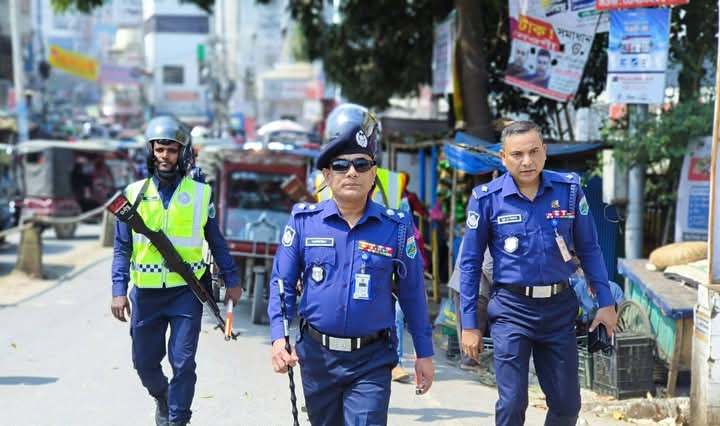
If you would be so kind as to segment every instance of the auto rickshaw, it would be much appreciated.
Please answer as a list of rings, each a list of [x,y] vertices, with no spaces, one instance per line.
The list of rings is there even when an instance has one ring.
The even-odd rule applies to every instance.
[[[282,184],[292,177],[304,183],[312,166],[312,159],[317,156],[317,150],[295,149],[290,144],[280,149],[269,149],[260,142],[248,143],[243,146],[223,144],[205,146],[199,153],[198,164],[207,175],[208,182],[212,185],[219,224],[239,268],[243,287],[251,299],[251,321],[256,324],[267,323],[268,283],[273,258],[281,239],[283,230],[289,218],[294,202],[282,189]],[[213,291],[218,299],[221,284],[214,280]]]
[[[117,142],[110,140],[93,140],[74,142],[51,140],[33,140],[16,145],[17,160],[14,165],[18,168],[16,175],[20,177],[20,198],[16,203],[22,217],[58,218],[75,216],[102,206],[111,195],[134,180],[134,172],[125,149]],[[58,239],[69,239],[73,237],[77,227],[76,223],[52,225]]]
[[[16,225],[17,219],[15,208],[15,201],[19,192],[18,183],[14,176],[12,168],[13,160],[13,154],[14,150],[12,145],[4,144],[0,144],[0,231],[10,228]],[[0,237],[0,241],[2,241],[3,237]]]

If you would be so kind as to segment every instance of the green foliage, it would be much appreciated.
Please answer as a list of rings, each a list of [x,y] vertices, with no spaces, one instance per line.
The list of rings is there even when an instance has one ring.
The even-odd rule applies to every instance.
[[[605,140],[614,148],[614,158],[620,165],[631,167],[637,164],[648,164],[650,172],[646,183],[646,199],[653,204],[670,205],[675,202],[678,178],[682,167],[683,158],[688,151],[691,142],[697,138],[711,135],[713,119],[713,102],[703,103],[694,100],[680,103],[659,115],[650,117],[646,121],[637,123],[637,132],[633,135],[626,129],[606,127],[603,132]]]
[[[344,96],[351,101],[378,108],[386,108],[390,97],[414,94],[420,84],[431,82],[431,66],[434,25],[445,19],[454,6],[454,1],[410,0],[343,0],[339,14],[344,18],[338,23],[327,23],[323,17],[323,5],[330,7],[324,0],[290,0],[290,8],[293,16],[299,23],[308,40],[308,53],[310,57],[323,59],[326,73],[330,79],[342,87]],[[551,126],[551,118],[558,103],[539,97],[526,97],[522,91],[504,83],[503,79],[510,52],[509,13],[507,0],[485,0],[476,2],[476,7],[482,8],[482,25],[486,36],[480,49],[486,53],[489,97],[496,118],[515,112],[524,112],[548,130]],[[588,106],[603,89],[605,85],[607,34],[596,36],[582,83],[574,102],[576,106]]]

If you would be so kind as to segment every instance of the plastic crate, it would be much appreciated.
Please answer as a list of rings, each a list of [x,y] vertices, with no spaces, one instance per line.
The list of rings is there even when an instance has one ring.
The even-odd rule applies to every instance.
[[[593,353],[593,364],[594,369],[593,388],[596,392],[613,396],[618,399],[637,397],[644,397],[648,392],[654,393],[655,388],[653,379],[655,342],[654,337],[636,335],[618,334],[616,338],[615,349],[609,356],[602,352]]]
[[[588,350],[588,339],[587,335],[577,336],[578,364],[578,374],[580,387],[588,389],[592,389],[593,381],[593,356]]]

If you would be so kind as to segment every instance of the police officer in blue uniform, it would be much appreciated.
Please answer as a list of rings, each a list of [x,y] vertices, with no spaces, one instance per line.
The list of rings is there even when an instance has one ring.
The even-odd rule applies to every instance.
[[[574,326],[578,311],[578,301],[567,281],[576,268],[572,258],[573,252],[578,256],[589,282],[597,293],[600,307],[590,329],[596,328],[601,322],[611,334],[617,320],[607,274],[589,207],[577,175],[543,170],[547,148],[542,139],[539,127],[532,122],[520,121],[509,124],[503,131],[501,157],[508,172],[487,184],[474,188],[468,205],[464,248],[461,259],[461,286],[462,322],[466,327],[462,334],[463,351],[476,359],[481,342],[476,315],[479,282],[484,251],[488,245],[494,261],[492,289],[488,309],[488,314],[494,346],[494,360],[499,396],[496,406],[496,425],[515,426],[524,424],[527,405],[529,357],[532,353],[540,385],[546,396],[548,407],[545,425],[575,425],[581,405],[578,375],[578,359]]]
[[[417,355],[415,370],[418,389],[423,393],[429,391],[434,375],[432,339],[425,294],[422,263],[414,236],[410,215],[383,207],[369,199],[376,175],[375,156],[379,144],[380,130],[375,117],[360,105],[346,104],[338,107],[328,116],[324,147],[316,162],[333,194],[332,199],[316,204],[298,204],[294,207],[275,258],[270,285],[271,291],[268,311],[271,322],[272,364],[275,372],[284,373],[299,360],[306,406],[312,425],[385,425],[387,421],[392,369],[398,362],[394,332],[393,281],[397,283],[397,294],[407,320]],[[300,321],[300,334],[291,355],[284,349],[283,328],[277,280],[285,281],[285,298],[291,320],[297,310]],[[298,279],[302,280],[303,289],[298,308],[296,286]]]
[[[111,311],[118,320],[126,322],[126,312],[130,317],[130,332],[132,339],[132,354],[133,362],[143,385],[156,401],[155,421],[157,425],[186,425],[191,416],[191,405],[196,381],[195,358],[201,326],[202,306],[187,285],[183,283],[171,285],[163,283],[155,288],[138,288],[143,286],[135,282],[128,299],[127,292],[134,246],[142,238],[131,231],[127,224],[117,221],[115,230],[114,253],[112,269],[112,296]],[[142,203],[161,203],[169,222],[179,218],[169,204],[190,196],[183,192],[174,197],[192,162],[192,151],[189,131],[173,117],[162,116],[149,121],[145,135],[148,147],[148,169],[153,190],[153,195],[146,189],[137,211],[143,212]],[[207,220],[203,228],[204,234],[227,288],[225,300],[232,299],[235,303],[240,298],[242,290],[234,262],[218,226],[213,205],[211,200],[205,208]],[[168,381],[161,368],[161,361],[167,352],[173,372],[172,380]],[[170,329],[169,341],[165,342],[168,325]],[[190,186],[205,184],[189,182]]]

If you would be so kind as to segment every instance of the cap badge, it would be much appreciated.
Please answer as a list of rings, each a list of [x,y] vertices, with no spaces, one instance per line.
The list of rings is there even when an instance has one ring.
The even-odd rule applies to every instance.
[[[355,136],[357,144],[365,149],[368,145],[368,141],[367,137],[363,131],[364,130],[359,130]]]

